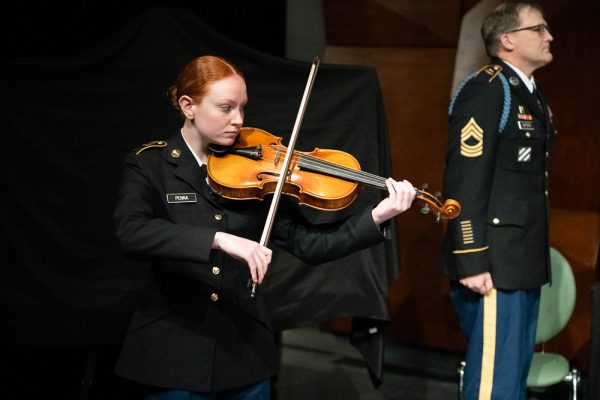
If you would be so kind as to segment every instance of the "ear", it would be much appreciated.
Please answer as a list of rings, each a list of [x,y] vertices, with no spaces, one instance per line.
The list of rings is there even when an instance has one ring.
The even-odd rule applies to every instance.
[[[185,117],[189,119],[194,119],[194,103],[192,98],[186,95],[179,97],[178,103],[181,110]]]
[[[513,50],[515,46],[514,42],[514,38],[509,34],[508,33],[504,33],[500,35],[499,40],[501,48],[505,51],[509,52]]]

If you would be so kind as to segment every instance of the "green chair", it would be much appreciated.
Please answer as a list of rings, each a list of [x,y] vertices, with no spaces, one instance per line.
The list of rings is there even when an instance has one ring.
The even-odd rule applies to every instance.
[[[559,354],[545,352],[543,344],[562,331],[570,319],[575,305],[576,297],[576,286],[574,276],[570,264],[558,250],[551,248],[550,253],[551,259],[552,281],[551,285],[546,284],[541,288],[540,307],[536,337],[536,344],[541,344],[541,351],[534,353],[527,381],[528,388],[543,388],[557,384],[564,381],[570,383],[570,399],[577,400],[581,378],[579,371],[570,368],[568,360]]]
[[[540,306],[536,336],[536,344],[541,344],[542,350],[534,353],[527,381],[527,388],[545,388],[564,381],[570,383],[570,396],[571,400],[577,400],[581,378],[579,371],[570,368],[568,360],[561,355],[544,352],[544,343],[558,334],[567,324],[572,314],[576,298],[576,286],[574,276],[569,263],[559,251],[552,247],[550,248],[552,279],[552,285],[547,284],[541,287]],[[465,364],[463,360],[457,368],[457,373],[459,378],[458,399],[463,400],[463,377]]]

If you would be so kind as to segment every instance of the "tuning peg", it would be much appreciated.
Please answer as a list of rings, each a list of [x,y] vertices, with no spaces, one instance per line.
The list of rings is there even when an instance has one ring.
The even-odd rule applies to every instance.
[[[427,191],[429,187],[427,183],[423,183],[421,186],[421,190],[426,191]]]
[[[429,213],[430,209],[428,205],[429,204],[425,204],[420,210],[421,214],[425,215]]]
[[[441,192],[437,191],[439,192],[437,192],[434,194],[437,199],[440,200],[441,200],[442,197]]]

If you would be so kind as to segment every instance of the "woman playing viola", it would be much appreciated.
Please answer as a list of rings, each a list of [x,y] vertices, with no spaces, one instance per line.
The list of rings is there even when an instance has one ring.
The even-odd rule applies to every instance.
[[[272,250],[258,243],[268,209],[264,202],[256,200],[235,201],[221,198],[207,185],[205,165],[212,145],[231,146],[243,125],[247,96],[245,80],[241,72],[227,60],[212,56],[203,56],[193,60],[185,66],[169,91],[170,100],[183,119],[182,129],[167,140],[147,143],[127,156],[115,213],[117,232],[123,250],[128,254],[151,262],[152,274],[133,316],[116,367],[116,374],[147,386],[146,399],[269,399],[270,379],[276,373],[278,360],[275,338],[261,292],[251,298],[248,282],[262,283],[271,261]],[[390,178],[386,182],[389,196],[379,203],[327,228],[309,225],[283,212],[278,212],[270,240],[306,262],[317,264],[341,257],[385,240],[386,221],[408,209],[416,195],[413,186],[407,181],[398,182]]]

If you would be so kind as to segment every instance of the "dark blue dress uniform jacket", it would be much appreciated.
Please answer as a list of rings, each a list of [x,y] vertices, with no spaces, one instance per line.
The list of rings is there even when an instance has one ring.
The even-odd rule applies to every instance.
[[[259,241],[268,211],[267,201],[227,201],[212,193],[196,160],[179,133],[167,141],[153,142],[127,156],[115,216],[118,236],[123,250],[128,254],[144,258],[151,262],[152,273],[143,296],[134,314],[114,372],[123,377],[149,385],[195,391],[209,391],[244,386],[272,376],[276,371],[278,361],[274,335],[260,290],[252,300],[247,284],[250,276],[247,266],[222,252],[211,249],[214,233],[222,231]],[[328,225],[324,231],[297,222],[280,209],[271,236],[272,241],[308,262],[318,263],[337,258],[384,240],[385,236],[374,223],[369,208],[339,223]]]
[[[514,70],[500,60],[496,59],[464,84],[451,104],[449,132],[444,180],[444,195],[460,202],[462,209],[459,218],[449,221],[444,243],[441,266],[442,272],[454,280],[489,271],[496,287],[502,290],[538,288],[549,280],[548,217],[549,213],[548,190],[549,157],[555,134],[550,111],[541,92],[538,97],[529,91]]]

